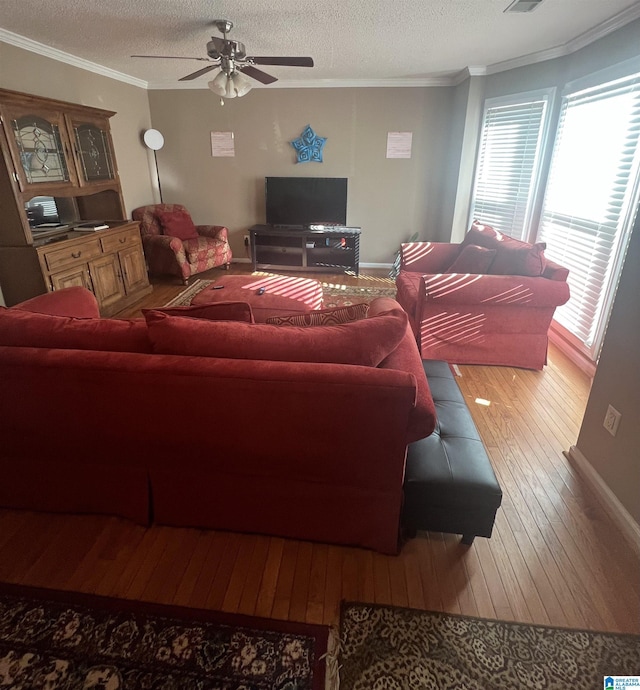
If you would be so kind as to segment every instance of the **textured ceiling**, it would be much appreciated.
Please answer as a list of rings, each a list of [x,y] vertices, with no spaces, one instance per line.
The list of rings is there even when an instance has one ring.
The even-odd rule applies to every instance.
[[[515,60],[534,61],[532,54],[541,53],[550,57],[576,48],[640,15],[640,2],[629,0],[545,0],[534,12],[523,14],[504,14],[510,0],[279,0],[55,0],[1,0],[0,39],[20,45],[20,36],[155,86],[176,84],[177,79],[206,65],[202,61],[134,59],[131,54],[149,54],[206,57],[206,44],[211,35],[219,35],[211,20],[223,18],[232,20],[235,25],[229,37],[245,43],[248,55],[310,55],[315,60],[315,68],[271,67],[264,69],[280,79],[279,85],[339,85],[357,81],[412,80],[416,83],[432,78],[452,77],[466,68],[494,70]],[[208,78],[203,77],[186,85],[205,88]]]

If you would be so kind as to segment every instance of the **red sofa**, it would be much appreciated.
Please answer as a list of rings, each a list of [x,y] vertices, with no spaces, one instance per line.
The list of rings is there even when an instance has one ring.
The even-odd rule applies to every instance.
[[[406,311],[424,359],[444,360],[452,363],[512,366],[540,370],[546,363],[549,328],[555,309],[569,300],[568,270],[544,257],[544,243],[532,245],[506,236],[479,222],[475,222],[462,243],[411,242],[401,245],[401,269],[396,281],[398,301]]]
[[[4,430],[0,453],[0,506],[47,511],[104,513],[126,517],[146,525],[152,516],[156,523],[260,533],[366,547],[388,553],[396,552],[407,444],[432,433],[435,423],[433,403],[407,318],[394,300],[380,299],[372,302],[368,318],[348,324],[304,328],[178,317],[156,312],[137,320],[100,319],[94,297],[82,288],[70,288],[41,296],[10,309],[0,309],[0,415]],[[263,359],[250,349],[270,337],[264,329],[271,329],[284,344]],[[243,349],[236,357],[210,356],[219,342],[230,343],[238,337]],[[296,355],[292,343],[302,340],[304,353]],[[335,343],[351,346],[342,355]],[[321,361],[291,361],[297,357]]]

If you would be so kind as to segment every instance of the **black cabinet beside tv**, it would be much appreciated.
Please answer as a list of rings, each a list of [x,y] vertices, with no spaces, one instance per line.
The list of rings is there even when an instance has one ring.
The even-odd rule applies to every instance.
[[[361,229],[359,227],[327,226],[321,229],[296,229],[276,227],[262,224],[250,227],[251,249],[254,270],[263,269],[273,269],[331,273],[353,271],[355,275],[359,275],[359,245]]]

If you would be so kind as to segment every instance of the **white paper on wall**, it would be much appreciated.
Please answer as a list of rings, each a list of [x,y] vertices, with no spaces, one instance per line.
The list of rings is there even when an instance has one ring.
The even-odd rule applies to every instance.
[[[387,143],[386,158],[411,158],[412,138],[412,132],[388,132]]]
[[[211,132],[211,148],[213,157],[235,157],[234,138],[234,132]]]

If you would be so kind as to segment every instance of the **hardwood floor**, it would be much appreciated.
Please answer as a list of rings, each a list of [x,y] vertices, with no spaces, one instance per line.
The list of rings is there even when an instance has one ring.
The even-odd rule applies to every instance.
[[[542,373],[501,367],[461,366],[458,381],[489,452],[505,495],[491,540],[477,538],[471,548],[460,545],[457,536],[425,532],[407,543],[397,558],[364,550],[260,536],[166,527],[144,528],[124,520],[97,516],[67,516],[0,510],[0,580],[10,582],[316,623],[337,624],[341,599],[362,601],[561,626],[640,633],[640,562],[588,488],[581,481],[562,454],[576,440],[589,391],[589,380],[552,346],[548,365]],[[157,283],[152,294],[125,315],[138,315],[141,307],[162,305],[184,288],[177,283]],[[354,277],[315,276],[333,282],[358,282]],[[382,282],[383,272],[360,278],[360,282]],[[232,272],[248,272],[248,265],[235,265]],[[207,277],[225,275],[213,270]]]

